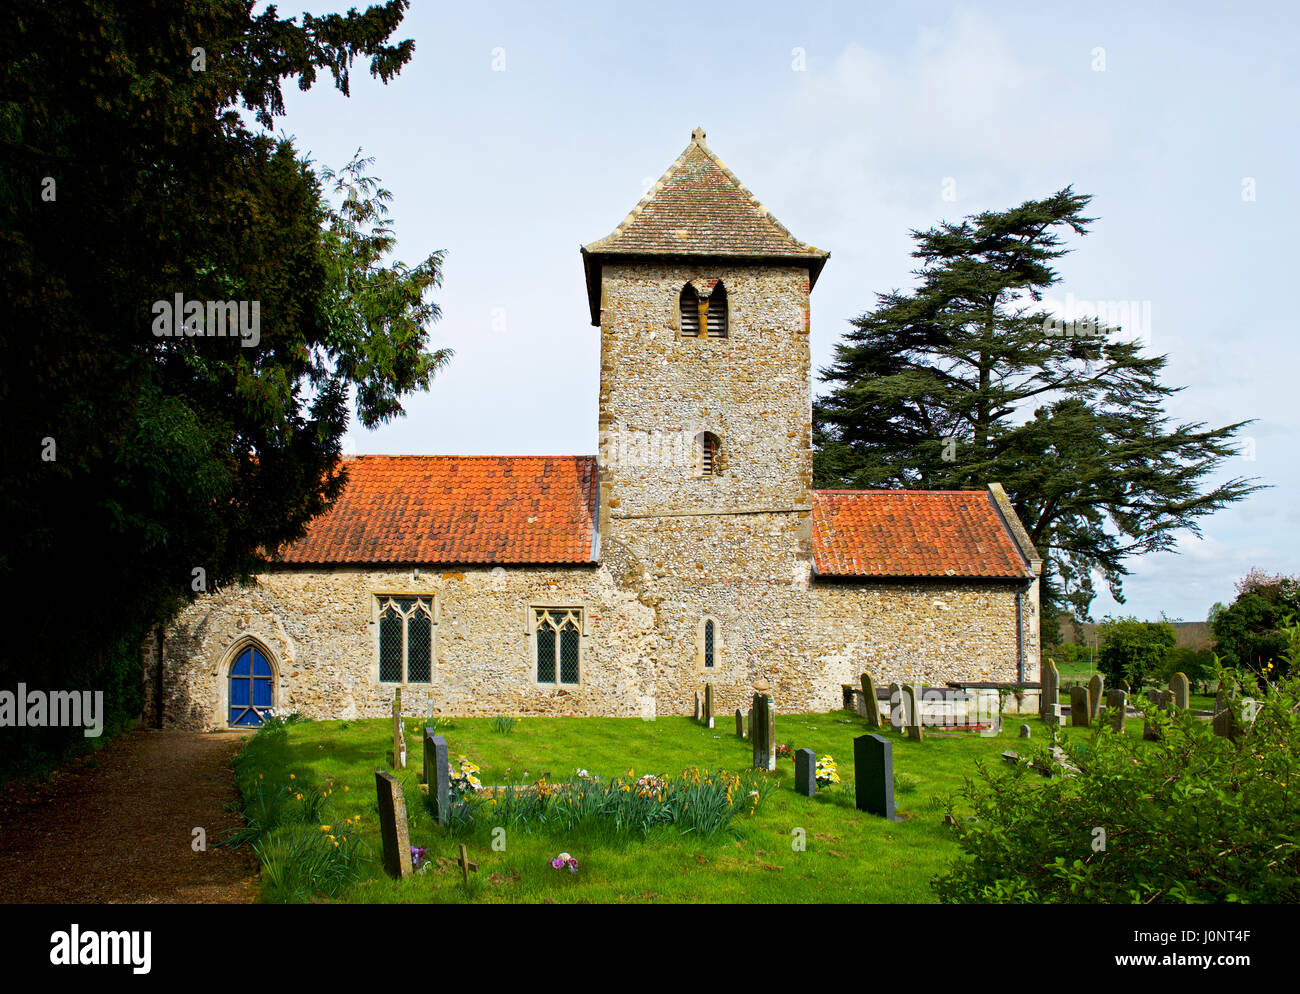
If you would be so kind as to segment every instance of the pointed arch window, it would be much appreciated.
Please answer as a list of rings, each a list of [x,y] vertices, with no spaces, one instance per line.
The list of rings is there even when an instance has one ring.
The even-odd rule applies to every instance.
[[[706,619],[704,627],[704,665],[706,669],[711,669],[715,668],[715,662],[716,626],[713,619]]]
[[[683,287],[679,300],[680,322],[680,333],[682,337],[698,337],[700,333],[700,302],[694,287],[688,283]]]
[[[706,329],[707,337],[711,339],[726,339],[728,335],[728,305],[727,294],[723,283],[719,281],[710,295],[705,302],[706,312]]]
[[[721,447],[719,437],[714,433],[706,431],[697,434],[697,464],[699,475],[704,476],[716,476],[721,475]]]
[[[536,677],[538,685],[556,687],[579,685],[580,679],[582,613],[580,608],[535,608],[535,629]]]
[[[379,681],[386,683],[430,683],[434,651],[434,605],[431,597],[384,596],[379,599]]]

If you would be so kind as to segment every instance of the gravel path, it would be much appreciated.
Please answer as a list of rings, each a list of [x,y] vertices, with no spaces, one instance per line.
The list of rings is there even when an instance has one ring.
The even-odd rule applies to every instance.
[[[178,731],[137,730],[121,736],[87,761],[76,761],[61,769],[51,783],[34,788],[8,787],[0,799],[0,901],[34,903],[248,903],[257,897],[256,863],[247,849],[216,848],[212,844],[242,824],[238,814],[224,809],[236,797],[230,764],[246,737],[240,733],[201,733]],[[206,829],[207,852],[192,850],[193,828]]]

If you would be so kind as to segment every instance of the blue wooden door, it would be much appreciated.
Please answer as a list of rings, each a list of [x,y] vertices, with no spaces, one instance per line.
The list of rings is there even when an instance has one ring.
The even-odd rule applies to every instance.
[[[269,660],[255,647],[247,647],[236,659],[230,668],[229,679],[229,725],[234,726],[260,725],[273,706],[273,675]]]

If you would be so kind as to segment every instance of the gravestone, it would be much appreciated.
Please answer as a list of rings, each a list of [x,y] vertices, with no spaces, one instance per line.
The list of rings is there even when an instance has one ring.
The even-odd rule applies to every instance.
[[[773,772],[776,768],[775,714],[775,708],[773,699],[770,695],[766,695],[764,712],[766,728],[764,733],[766,753],[765,762],[765,768]]]
[[[1111,728],[1118,734],[1123,734],[1125,730],[1127,703],[1127,693],[1122,689],[1113,689],[1106,692],[1106,717]]]
[[[752,734],[752,711],[745,713],[745,729],[744,736],[746,739],[750,739]]]
[[[411,875],[412,867],[406,810],[401,781],[385,771],[375,771],[380,826],[383,845],[383,864],[386,872],[397,880]]]
[[[794,756],[795,768],[795,792],[806,797],[812,797],[817,791],[816,775],[816,756],[813,750],[805,747],[796,751]]]
[[[1052,742],[1056,741],[1059,730],[1062,720],[1062,707],[1058,702],[1048,705],[1043,721],[1048,727]]]
[[[1176,672],[1170,679],[1170,690],[1173,700],[1173,706],[1178,709],[1187,710],[1190,705],[1190,683],[1187,676],[1181,672]]]
[[[433,808],[433,820],[440,825],[447,825],[450,807],[450,796],[449,785],[450,775],[447,743],[443,737],[436,735],[432,729],[426,726],[424,730],[423,745],[423,762],[425,779],[428,789],[428,796]]]
[[[917,741],[923,741],[923,736],[921,709],[917,700],[915,687],[911,685],[904,685],[902,689],[903,699],[905,704],[906,728],[908,738]]]
[[[745,736],[745,719],[743,710],[740,708],[735,709],[735,718],[736,732],[737,736],[743,739]]]
[[[1046,721],[1050,713],[1048,708],[1059,703],[1059,673],[1053,661],[1049,659],[1042,664],[1042,670],[1040,700],[1040,717]]]
[[[1026,724],[1021,724],[1019,731],[1019,738],[1028,739],[1031,737],[1031,730],[1030,726]]]
[[[892,744],[882,736],[873,733],[854,738],[854,757],[855,801],[857,809],[881,816],[892,821],[899,820],[895,812],[894,797],[894,778],[892,762]]]
[[[706,683],[704,691],[703,720],[708,728],[714,728],[713,707],[713,692],[711,683]]]
[[[766,696],[755,693],[752,699],[749,728],[752,751],[752,765],[754,769],[766,769],[766,745],[764,741],[767,724],[765,713]]]
[[[868,727],[880,728],[882,724],[876,686],[871,676],[864,672],[860,677],[863,699],[864,716]]]
[[[1099,673],[1092,676],[1088,684],[1088,702],[1089,726],[1099,719],[1104,690],[1104,677]]]
[[[1232,739],[1236,738],[1238,731],[1235,712],[1235,702],[1232,696],[1220,688],[1216,696],[1215,708],[1212,720],[1212,728],[1215,735]]]
[[[693,714],[694,720],[699,721],[702,713],[701,706],[700,696],[697,690],[694,694],[694,712]]]
[[[1075,686],[1070,688],[1071,727],[1090,727],[1089,689],[1083,686]]]
[[[470,882],[470,873],[479,871],[477,862],[470,861],[467,854],[467,848],[463,843],[459,847],[459,855],[456,862],[462,869],[463,879],[467,886]]]
[[[1148,696],[1152,707],[1168,711],[1172,700],[1172,694],[1168,691],[1151,691]],[[1147,741],[1157,741],[1161,738],[1158,730],[1144,717],[1143,739]]]
[[[901,687],[897,682],[889,684],[889,721],[891,729],[896,732],[901,732],[905,726],[905,706]]]
[[[393,741],[394,769],[403,771],[406,767],[406,748],[401,710],[401,687],[395,688],[392,708],[393,720]]]

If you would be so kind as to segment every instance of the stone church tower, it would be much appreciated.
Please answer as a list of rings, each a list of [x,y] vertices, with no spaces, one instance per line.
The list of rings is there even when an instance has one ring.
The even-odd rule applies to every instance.
[[[812,602],[806,594],[811,566],[812,461],[809,326],[809,294],[829,254],[796,240],[713,154],[697,128],[688,147],[612,234],[583,248],[593,322],[601,328],[599,524],[604,562],[622,557],[658,613],[657,696],[661,708],[682,708],[704,679],[730,708],[742,702],[754,680],[778,672],[793,682],[809,664],[807,630]]]
[[[748,704],[754,689],[770,689],[782,713],[834,711],[863,671],[888,681],[1024,683],[1038,677],[1037,555],[1001,487],[955,492],[813,490],[808,297],[829,255],[792,237],[711,152],[698,128],[681,156],[612,234],[582,249],[592,320],[600,329],[599,454],[549,456],[364,455],[348,459],[345,491],[302,539],[275,553],[255,581],[202,595],[142,647],[147,713],[155,724],[214,728],[255,726],[274,713],[299,713],[311,719],[387,717],[399,688],[408,714],[685,715],[708,683],[719,715]]]

